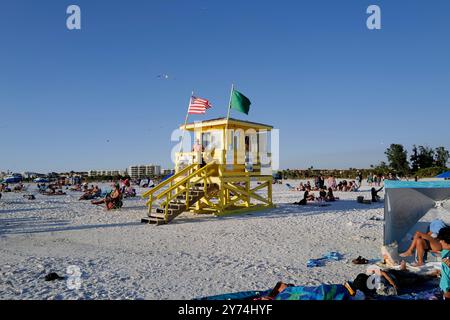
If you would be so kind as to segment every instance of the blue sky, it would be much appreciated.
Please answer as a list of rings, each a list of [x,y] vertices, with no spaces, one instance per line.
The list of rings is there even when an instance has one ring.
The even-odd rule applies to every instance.
[[[190,93],[193,88],[199,96],[209,98],[215,107],[205,116],[192,116],[191,121],[225,116],[231,82],[253,101],[250,116],[233,112],[232,117],[271,124],[280,130],[280,159],[282,168],[334,168],[367,167],[384,159],[384,149],[391,143],[403,143],[409,150],[413,144],[450,147],[448,120],[450,116],[450,2],[445,0],[425,1],[404,0],[390,1],[370,0],[247,1],[167,0],[130,1],[80,0],[0,0],[0,170],[56,171],[124,168],[131,164],[156,163],[171,167],[170,152],[176,143],[170,141],[171,132],[183,122]],[[82,12],[82,31],[69,31],[66,27],[66,8],[71,4],[80,5]],[[380,5],[382,12],[382,30],[371,31],[366,28],[366,8],[372,4]],[[169,74],[167,81],[156,77],[160,74]]]

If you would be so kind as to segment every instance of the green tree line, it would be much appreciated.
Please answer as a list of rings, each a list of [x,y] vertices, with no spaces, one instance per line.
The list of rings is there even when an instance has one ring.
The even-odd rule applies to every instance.
[[[408,152],[402,144],[392,144],[386,149],[385,154],[387,158],[387,162],[383,161],[376,165],[372,165],[368,168],[361,169],[353,168],[342,170],[335,169],[329,170],[319,170],[312,167],[305,169],[288,169],[277,171],[277,177],[284,179],[306,179],[315,177],[319,175],[328,176],[332,176],[343,179],[353,179],[359,174],[366,178],[369,174],[381,175],[386,176],[390,173],[404,177],[417,177],[421,178],[428,177],[433,177],[448,170],[447,165],[450,158],[450,152],[443,147],[432,148],[428,146],[419,146],[413,145],[410,156],[408,158]]]

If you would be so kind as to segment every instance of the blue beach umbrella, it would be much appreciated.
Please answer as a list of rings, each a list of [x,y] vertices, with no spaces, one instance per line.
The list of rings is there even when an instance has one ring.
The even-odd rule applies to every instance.
[[[435,177],[438,178],[450,179],[450,171],[446,171],[448,172],[445,172]]]

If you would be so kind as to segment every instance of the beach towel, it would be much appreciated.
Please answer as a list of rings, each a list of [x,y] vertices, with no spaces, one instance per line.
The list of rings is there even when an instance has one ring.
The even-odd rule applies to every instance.
[[[324,285],[326,284],[315,287],[298,286],[289,287],[284,290],[276,296],[275,300],[345,300],[349,298],[350,294],[344,285]]]
[[[266,296],[270,294],[271,290],[267,290],[265,291],[246,291],[233,293],[217,295],[215,296],[205,297],[193,299],[194,300],[253,300],[262,297]]]
[[[332,261],[330,260],[338,261],[342,259],[342,255],[340,253],[336,252],[330,252],[326,254],[321,258],[315,259],[311,259],[307,261],[307,267],[311,268],[314,267],[319,267],[324,266],[326,261]]]

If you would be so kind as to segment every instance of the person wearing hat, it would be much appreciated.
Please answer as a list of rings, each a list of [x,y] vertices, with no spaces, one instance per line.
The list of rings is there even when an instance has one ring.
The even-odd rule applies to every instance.
[[[442,249],[442,246],[440,242],[437,238],[439,231],[447,225],[443,221],[439,219],[434,219],[430,224],[429,228],[429,232],[424,233],[417,231],[414,236],[413,240],[409,248],[404,252],[400,254],[400,257],[406,257],[414,255],[414,249],[417,254],[417,266],[421,266],[425,263],[423,262],[425,251],[430,251],[434,253],[440,253]]]

